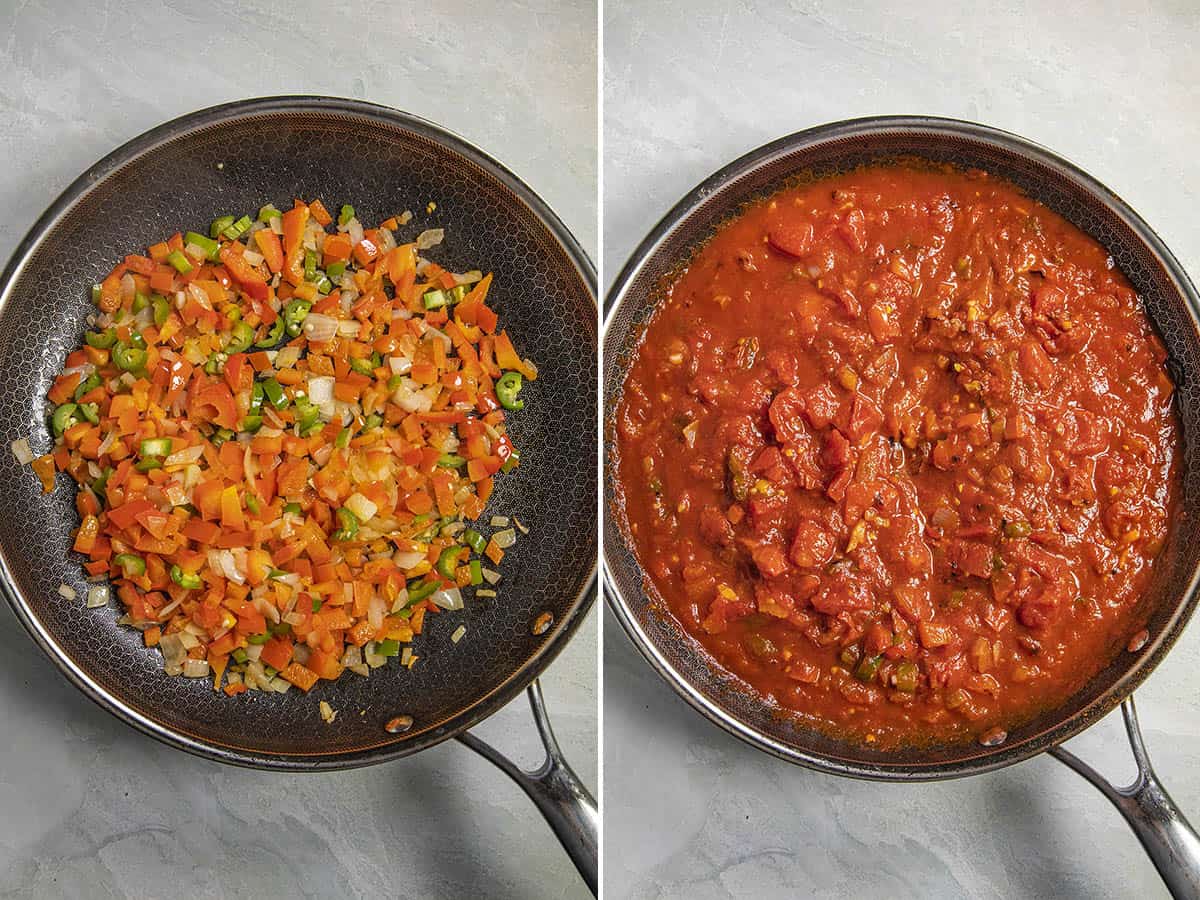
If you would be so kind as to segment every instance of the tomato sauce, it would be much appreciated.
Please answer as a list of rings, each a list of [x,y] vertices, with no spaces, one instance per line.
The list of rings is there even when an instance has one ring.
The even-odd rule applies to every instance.
[[[1127,281],[1101,246],[1056,214],[984,172],[907,165],[869,168],[787,190],[745,210],[697,252],[646,328],[616,415],[620,510],[657,598],[708,653],[764,699],[826,732],[885,746],[974,738],[986,741],[1076,691],[1119,653],[1146,616],[1139,606],[1166,538],[1178,491],[1178,430],[1165,351]]]

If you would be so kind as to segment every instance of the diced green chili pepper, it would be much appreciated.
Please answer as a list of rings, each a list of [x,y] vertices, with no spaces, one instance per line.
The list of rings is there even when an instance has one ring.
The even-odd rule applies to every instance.
[[[62,435],[64,431],[78,423],[78,418],[76,414],[78,409],[77,405],[73,403],[66,403],[57,407],[54,411],[51,418],[51,424],[53,432],[56,437]]]
[[[228,309],[225,314],[227,318],[234,322],[240,321],[242,318],[242,312],[240,308],[235,306]]]
[[[335,440],[335,447],[339,449],[343,449],[347,447],[350,441],[352,434],[352,429],[349,427],[345,427],[337,436]]]
[[[450,580],[454,580],[457,563],[463,548],[457,545],[453,545],[444,549],[440,554],[436,564],[437,571],[444,577]]]
[[[305,255],[303,269],[304,280],[309,282],[316,280],[317,266],[317,253],[313,250],[306,250]]]
[[[93,304],[97,305],[101,302],[102,296],[102,286],[99,284],[93,284],[91,291],[91,296]]]
[[[132,312],[135,314],[139,313],[149,305],[149,298],[144,294],[137,292],[132,305]]]
[[[415,586],[410,583],[408,587],[409,604],[415,603],[425,599],[431,595],[438,589],[439,581],[435,579],[418,582]]]
[[[148,346],[144,337],[140,332],[130,331],[129,343],[132,347],[144,350]]]
[[[151,303],[153,310],[153,315],[156,326],[162,326],[168,320],[171,310],[169,302],[163,295],[155,294],[151,296]]]
[[[1021,521],[1015,522],[1005,522],[1003,531],[1006,537],[1012,539],[1029,537],[1032,532],[1032,527],[1029,522]]]
[[[355,210],[352,205],[346,204],[341,207],[338,218],[338,226],[346,226],[355,216]]]
[[[138,472],[147,472],[155,469],[159,469],[163,467],[163,460],[158,457],[148,457],[139,460],[135,467]]]
[[[235,662],[239,664],[245,664],[248,660],[249,657],[244,648],[237,647],[233,650],[232,655]]]
[[[85,336],[85,340],[88,345],[97,349],[108,349],[112,347],[116,340],[115,330],[109,329],[102,332],[88,332]]]
[[[257,219],[261,222],[268,223],[273,219],[281,217],[282,213],[270,203],[260,208]]]
[[[192,590],[201,588],[203,583],[199,575],[185,572],[178,564],[172,566],[170,572],[172,580],[177,584],[187,589]]]
[[[190,231],[185,234],[184,238],[185,244],[192,244],[204,251],[205,256],[211,261],[218,260],[219,245],[217,241],[208,237],[195,232]]]
[[[465,285],[457,285],[446,293],[449,303],[458,303],[466,296],[467,288]]]
[[[304,300],[293,300],[284,307],[282,318],[285,324],[288,335],[294,337],[298,336],[301,332],[303,322],[308,315],[312,307],[312,302]]]
[[[186,274],[192,271],[193,267],[191,263],[183,252],[179,250],[174,250],[166,258],[167,262],[181,274]]]
[[[376,650],[377,654],[384,657],[394,657],[400,654],[400,647],[399,642],[393,639],[385,639],[378,642]]]
[[[458,468],[466,464],[467,460],[462,456],[455,454],[442,454],[437,461],[437,466],[448,468]]]
[[[322,273],[318,273],[318,277],[315,279],[314,283],[319,293],[324,294],[328,294],[332,292],[333,288],[333,284],[329,277]]]
[[[265,395],[261,382],[255,382],[252,388],[250,407],[250,412],[257,412],[261,410]]]
[[[882,656],[873,656],[875,657],[864,658],[859,664],[854,674],[857,679],[864,682],[869,682],[873,680],[882,662]]]
[[[507,474],[514,470],[518,467],[520,455],[518,451],[513,450],[503,464],[501,468],[502,472]]]
[[[336,516],[341,527],[333,535],[334,540],[348,540],[352,539],[357,535],[360,523],[358,517],[349,509],[345,507],[339,507],[336,512]]]
[[[287,635],[291,633],[291,627],[290,623],[284,622],[280,622],[280,623],[268,625],[268,629],[272,635],[278,637]]]
[[[487,539],[477,531],[473,529],[466,529],[463,533],[463,541],[477,553],[483,553],[487,545]]]
[[[470,582],[472,586],[477,586],[483,583],[482,566],[480,560],[471,560],[468,565],[470,573]]]
[[[239,426],[239,432],[256,433],[262,426],[264,418],[260,415],[247,415],[242,421]]]
[[[262,645],[268,643],[272,636],[268,633],[252,635],[247,636],[247,643],[254,645]]]
[[[214,219],[210,226],[209,235],[214,240],[220,236],[223,231],[234,223],[235,217],[231,215],[225,215]]]
[[[315,613],[319,611],[323,605],[323,600],[318,597],[314,597],[312,601],[312,612]]]
[[[340,280],[346,271],[347,265],[346,261],[338,261],[329,265],[326,270],[327,276],[333,280]]]
[[[517,411],[524,409],[524,401],[516,398],[523,385],[523,378],[520,372],[509,371],[504,373],[496,383],[495,388],[498,401],[505,409]]]
[[[305,397],[296,397],[296,423],[302,436],[306,436],[312,431],[321,426],[320,417],[320,409],[314,405]]]
[[[79,405],[78,410],[81,415],[91,424],[99,424],[99,408],[97,403],[84,403]]]
[[[225,352],[231,355],[244,352],[249,349],[254,340],[255,333],[253,327],[242,321],[237,321],[232,329],[230,342],[225,346]]]
[[[107,503],[107,484],[114,471],[113,467],[107,467],[92,483],[92,490],[96,495]]]
[[[364,431],[376,428],[382,425],[383,421],[383,416],[377,413],[373,413],[365,418],[364,423]]]
[[[101,378],[94,373],[84,380],[76,387],[73,397],[77,401],[90,392],[101,385]]]
[[[270,348],[275,346],[280,340],[284,333],[285,323],[283,317],[279,315],[265,336],[254,345],[259,348]]]
[[[117,367],[124,371],[136,371],[144,368],[147,358],[146,350],[136,347],[127,347],[119,344],[113,351],[112,358]]]
[[[300,504],[295,502],[288,502],[283,508],[283,514],[292,514],[299,515],[302,511]]]
[[[243,216],[221,231],[222,235],[231,240],[236,240],[241,237],[244,233],[250,229],[252,222],[248,216]]]
[[[204,371],[208,374],[213,375],[217,375],[223,372],[225,365],[228,361],[229,354],[223,351],[218,351],[210,356],[205,365]]]
[[[268,572],[268,577],[274,579],[282,578],[288,574],[285,570],[274,568],[270,568]]]
[[[134,554],[122,553],[113,557],[113,564],[121,568],[126,577],[139,576],[144,574],[146,570],[146,564],[143,558]]]
[[[405,376],[400,374],[394,374],[389,377],[387,384],[388,391],[395,391],[403,382]]]
[[[259,514],[260,510],[260,505],[256,497],[248,491],[245,495],[245,504],[248,511],[253,515]]]
[[[919,677],[919,671],[917,665],[911,662],[906,661],[898,665],[894,675],[894,679],[895,687],[899,690],[908,693],[912,693],[917,690]]]
[[[354,372],[368,376],[373,374],[374,368],[369,358],[350,358],[350,367]]]
[[[262,381],[263,390],[266,400],[277,409],[282,409],[288,405],[288,399],[285,394],[283,387],[275,378],[271,377]]]
[[[431,310],[445,307],[447,304],[447,297],[444,291],[437,289],[426,292],[423,296],[424,309]]]

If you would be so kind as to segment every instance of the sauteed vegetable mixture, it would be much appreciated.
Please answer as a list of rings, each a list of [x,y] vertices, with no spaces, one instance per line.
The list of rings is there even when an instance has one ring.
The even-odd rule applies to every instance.
[[[822,729],[882,745],[967,736],[998,743],[1012,724],[1066,697],[1120,652],[1147,613],[1138,609],[1167,536],[1179,487],[1175,449],[1180,438],[1164,350],[1129,284],[1099,245],[1057,215],[988,174],[918,166],[873,167],[784,191],[729,222],[696,255],[646,329],[617,414],[623,516],[654,587],[689,634],[759,694]]]
[[[97,583],[110,578],[130,624],[161,650],[167,673],[209,678],[229,696],[251,689],[312,688],[319,679],[336,679],[348,668],[364,676],[394,655],[413,665],[411,643],[429,613],[462,608],[464,587],[495,597],[496,567],[517,534],[506,519],[494,516],[491,538],[469,522],[481,517],[497,476],[516,467],[520,456],[504,429],[507,412],[522,409],[521,386],[538,375],[533,363],[520,357],[487,301],[493,276],[448,271],[419,255],[442,240],[440,230],[424,231],[410,244],[395,239],[408,215],[365,230],[349,205],[335,217],[316,199],[282,212],[268,205],[255,217],[219,217],[205,233],[177,234],[120,263],[92,292],[98,311],[49,393],[55,450],[31,462],[47,492],[61,470],[78,482],[76,502],[82,522],[73,543]],[[89,605],[105,605],[107,587],[97,584],[89,593]]]

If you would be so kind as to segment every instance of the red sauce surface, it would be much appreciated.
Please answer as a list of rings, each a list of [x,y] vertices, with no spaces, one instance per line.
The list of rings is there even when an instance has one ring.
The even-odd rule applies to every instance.
[[[986,173],[900,166],[871,168],[789,190],[748,209],[702,247],[649,324],[626,384],[617,419],[621,503],[640,563],[673,616],[713,657],[763,697],[826,731],[888,745],[991,736],[1074,692],[1118,653],[1145,615],[1137,607],[1165,541],[1178,489],[1175,449],[1179,435],[1165,353],[1134,292],[1102,247],[1057,215]]]

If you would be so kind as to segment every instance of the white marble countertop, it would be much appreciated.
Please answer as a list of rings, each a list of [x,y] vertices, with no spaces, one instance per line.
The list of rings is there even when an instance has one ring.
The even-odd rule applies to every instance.
[[[303,776],[243,771],[201,761],[141,736],[97,708],[60,677],[0,602],[0,897],[144,898],[149,897],[587,897],[587,890],[533,806],[507,778],[463,747],[450,742],[398,763],[349,772]],[[231,0],[87,3],[28,0],[0,5],[0,160],[0,258],[8,253],[49,202],[89,164],[138,133],[185,112],[244,97],[284,93],[323,93],[377,101],[431,118],[477,143],[522,176],[550,203],[594,257],[596,245],[595,6],[537,0],[492,7],[461,1],[434,4],[360,0],[349,18],[314,0]],[[595,611],[543,679],[550,713],[565,753],[593,790],[597,788],[596,695],[597,616]],[[526,700],[519,698],[479,730],[528,766],[541,759]]]
[[[919,113],[969,118],[1020,133],[1059,151],[1115,189],[1155,227],[1195,277],[1200,275],[1200,244],[1195,225],[1200,192],[1195,149],[1200,140],[1200,57],[1196,37],[1200,16],[1189,3],[1069,4],[822,3],[809,0],[758,4],[699,0],[683,15],[672,5],[610,0],[605,4],[605,278],[610,281],[641,237],[683,194],[721,165],[771,139],[824,122],[868,114]],[[699,900],[733,897],[1114,898],[1167,896],[1164,888],[1130,830],[1099,793],[1054,760],[1042,757],[998,773],[961,781],[913,786],[875,784],[828,777],[787,765],[741,744],[694,713],[643,662],[611,616],[606,615],[604,708],[607,896]],[[1200,698],[1194,674],[1200,654],[1200,625],[1194,623],[1138,695],[1143,730],[1157,769],[1179,804],[1200,824]],[[1070,745],[1124,782],[1133,770],[1118,720],[1112,716]]]

